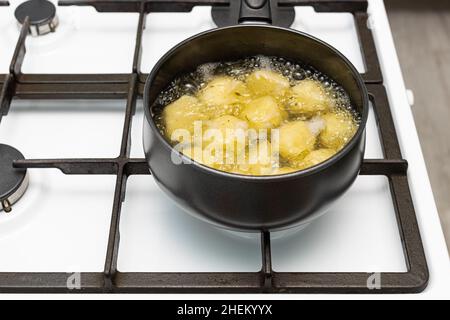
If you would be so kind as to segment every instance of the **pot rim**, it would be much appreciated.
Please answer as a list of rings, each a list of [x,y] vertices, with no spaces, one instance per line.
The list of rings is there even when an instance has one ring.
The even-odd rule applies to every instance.
[[[347,144],[332,157],[314,166],[289,173],[277,175],[264,175],[256,176],[233,173],[217,170],[200,163],[181,153],[179,155],[183,161],[183,165],[191,165],[204,173],[213,174],[219,177],[224,178],[255,182],[267,182],[288,180],[310,175],[323,170],[331,166],[345,156],[358,142],[365,130],[369,111],[369,99],[368,92],[363,79],[361,75],[350,61],[338,50],[329,44],[315,37],[300,31],[271,25],[251,24],[242,24],[208,30],[197,34],[182,41],[173,47],[161,57],[152,69],[146,81],[143,94],[143,99],[145,119],[151,127],[152,131],[156,132],[156,136],[170,152],[175,150],[157,128],[153,118],[150,113],[149,94],[150,87],[157,73],[161,67],[172,54],[191,41],[195,39],[209,34],[231,29],[253,28],[270,29],[277,29],[284,32],[290,32],[317,42],[334,52],[346,65],[351,72],[356,81],[362,95],[363,101],[361,117],[358,130]],[[186,160],[190,162],[185,163]]]

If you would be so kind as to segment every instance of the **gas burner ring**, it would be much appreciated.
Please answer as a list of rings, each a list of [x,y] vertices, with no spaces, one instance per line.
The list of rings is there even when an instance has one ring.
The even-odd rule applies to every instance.
[[[0,144],[0,175],[2,178],[0,181],[0,211],[4,211],[7,213],[11,212],[13,204],[17,202],[23,195],[28,187],[29,179],[26,169],[15,169],[12,164],[14,160],[24,159],[24,156],[16,149],[8,145]]]
[[[54,31],[58,25],[58,19],[56,15],[56,9],[55,5],[51,2],[46,0],[29,0],[24,2],[17,7],[15,11],[15,16],[19,24],[22,26],[27,16],[29,17],[29,33],[33,36],[37,36],[46,34]]]

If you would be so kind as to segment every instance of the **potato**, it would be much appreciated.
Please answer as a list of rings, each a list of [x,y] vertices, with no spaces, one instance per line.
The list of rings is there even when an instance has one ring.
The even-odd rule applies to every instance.
[[[221,150],[222,146],[221,144],[218,150],[209,146],[205,149],[202,149],[199,145],[185,144],[180,146],[180,150],[184,155],[197,162],[207,166],[218,170],[227,171],[231,170],[233,166],[230,166],[225,163],[224,154],[216,151]]]
[[[342,149],[348,141],[352,138],[355,133],[357,129],[357,125],[354,119],[351,114],[347,111],[341,111],[338,113],[329,113],[322,116],[322,117],[325,122],[325,127],[319,136],[320,141],[321,145],[327,148],[331,148],[337,150]]]
[[[303,162],[303,167],[306,168],[314,166],[332,157],[336,152],[335,150],[331,149],[321,148],[323,149],[318,149],[311,152],[303,159],[302,164]]]
[[[205,113],[202,105],[197,98],[185,95],[165,107],[162,114],[164,123],[166,129],[165,131],[167,138],[173,141],[182,141],[181,137],[176,135],[172,136],[177,129],[185,129],[189,135],[193,135],[194,131],[194,121],[203,121],[209,119]]]
[[[280,168],[275,168],[271,173],[271,175],[281,175],[290,173],[298,171],[298,169],[289,167],[278,167]]]
[[[241,118],[247,120],[250,126],[255,129],[269,129],[280,126],[282,122],[286,117],[286,113],[280,109],[275,99],[270,96],[263,96],[265,97],[258,98],[250,102],[241,113]]]
[[[218,143],[211,143],[203,149],[202,155],[202,159],[201,163],[206,165],[215,169],[226,171],[230,170],[232,168],[226,165],[226,160],[223,145]]]
[[[302,121],[296,121],[285,124],[279,128],[279,152],[282,157],[288,160],[295,159],[300,159],[306,156],[309,152],[313,150],[316,140],[314,135],[309,128],[306,122]]]
[[[289,104],[288,111],[293,114],[302,114],[311,115],[315,113],[322,113],[327,111],[331,109],[334,105],[333,99],[329,96],[324,88],[320,82],[308,79],[299,82],[298,84],[291,88],[292,97]]]
[[[217,145],[218,147],[217,149],[213,147],[213,144],[211,144],[204,149],[197,145],[191,145],[187,144],[182,146],[180,151],[186,156],[193,160],[197,162],[218,170],[229,171],[234,167],[225,163],[224,153],[220,151],[223,146],[221,145]]]
[[[225,115],[212,120],[211,120],[206,123],[206,128],[205,135],[209,135],[207,130],[218,130],[222,136],[222,137],[225,142],[231,140],[235,139],[242,133],[246,134],[248,127],[248,123],[245,121],[233,116],[229,115]],[[208,140],[207,138],[204,140]]]
[[[202,163],[203,163],[203,150],[198,146],[193,145],[195,146],[189,144],[189,145],[182,147],[181,152],[186,156],[197,162]]]
[[[225,115],[237,115],[240,113],[242,105],[247,102],[249,95],[246,85],[241,81],[225,76],[217,77],[207,84],[207,86],[200,91],[198,95],[199,100],[206,106],[206,111],[211,118],[219,117]]]
[[[228,171],[231,173],[243,175],[253,175],[248,171],[242,170],[238,167],[234,167],[230,170]]]
[[[262,141],[257,141],[251,144],[248,151],[246,155],[246,163],[238,163],[238,168],[243,174],[256,175],[270,175],[278,161],[278,160],[275,156],[274,151],[270,142],[266,140]]]
[[[258,97],[269,95],[275,98],[278,98],[282,96],[286,93],[290,86],[288,79],[280,74],[273,71],[267,70],[258,70],[249,75],[246,81],[248,88],[252,94]]]
[[[229,164],[237,162],[237,157],[243,158],[247,141],[247,135],[248,123],[236,117],[230,115],[226,115],[207,122],[204,133],[203,140],[203,147],[206,148],[209,144],[214,143],[210,148],[219,148],[217,144],[221,144],[223,150],[224,162]]]

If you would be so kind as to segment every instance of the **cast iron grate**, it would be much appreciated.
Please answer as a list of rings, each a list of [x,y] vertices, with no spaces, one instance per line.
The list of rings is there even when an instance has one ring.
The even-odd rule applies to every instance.
[[[141,97],[147,75],[140,72],[141,44],[146,15],[151,12],[188,12],[195,6],[202,5],[227,7],[229,0],[60,0],[58,5],[92,5],[100,12],[139,12],[132,72],[128,74],[22,74],[21,67],[26,53],[25,44],[29,21],[24,22],[10,66],[9,74],[0,75],[0,122],[8,113],[12,99],[127,99],[120,153],[117,158],[85,159],[29,159],[16,161],[14,165],[19,168],[57,168],[66,174],[104,174],[117,176],[104,272],[92,273],[81,273],[81,290],[70,291],[67,287],[68,273],[0,273],[0,292],[133,292],[140,293],[163,292],[215,292],[338,293],[419,293],[426,287],[428,280],[428,269],[407,179],[407,162],[402,157],[382,77],[372,34],[368,26],[367,1],[361,0],[334,1],[330,0],[278,0],[278,6],[312,6],[318,12],[348,12],[353,15],[367,72],[363,74],[377,118],[384,155],[384,159],[365,159],[361,169],[360,175],[382,175],[388,178],[407,265],[407,272],[397,273],[381,273],[382,284],[378,290],[370,290],[366,285],[371,273],[280,273],[272,270],[270,236],[268,232],[261,232],[262,271],[251,273],[124,273],[117,271],[118,250],[120,238],[119,227],[122,204],[125,196],[127,179],[130,175],[150,175],[145,159],[130,159],[130,130],[137,99]],[[5,1],[0,1],[0,6],[9,4]]]

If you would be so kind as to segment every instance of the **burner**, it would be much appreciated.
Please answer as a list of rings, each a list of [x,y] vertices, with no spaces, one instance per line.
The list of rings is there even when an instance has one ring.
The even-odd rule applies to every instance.
[[[24,156],[19,151],[12,147],[4,144],[0,144],[0,204],[1,202],[0,211],[3,209],[6,213],[11,211],[11,207],[25,192],[28,185],[28,178],[27,171],[23,169],[15,169],[12,164],[14,160],[24,159]]]
[[[15,11],[15,16],[19,23],[22,25],[28,15],[30,20],[29,29],[30,34],[34,36],[44,35],[50,32],[54,32],[58,24],[58,20],[56,14],[56,8],[54,4],[46,0],[29,0],[24,2],[17,7]]]

